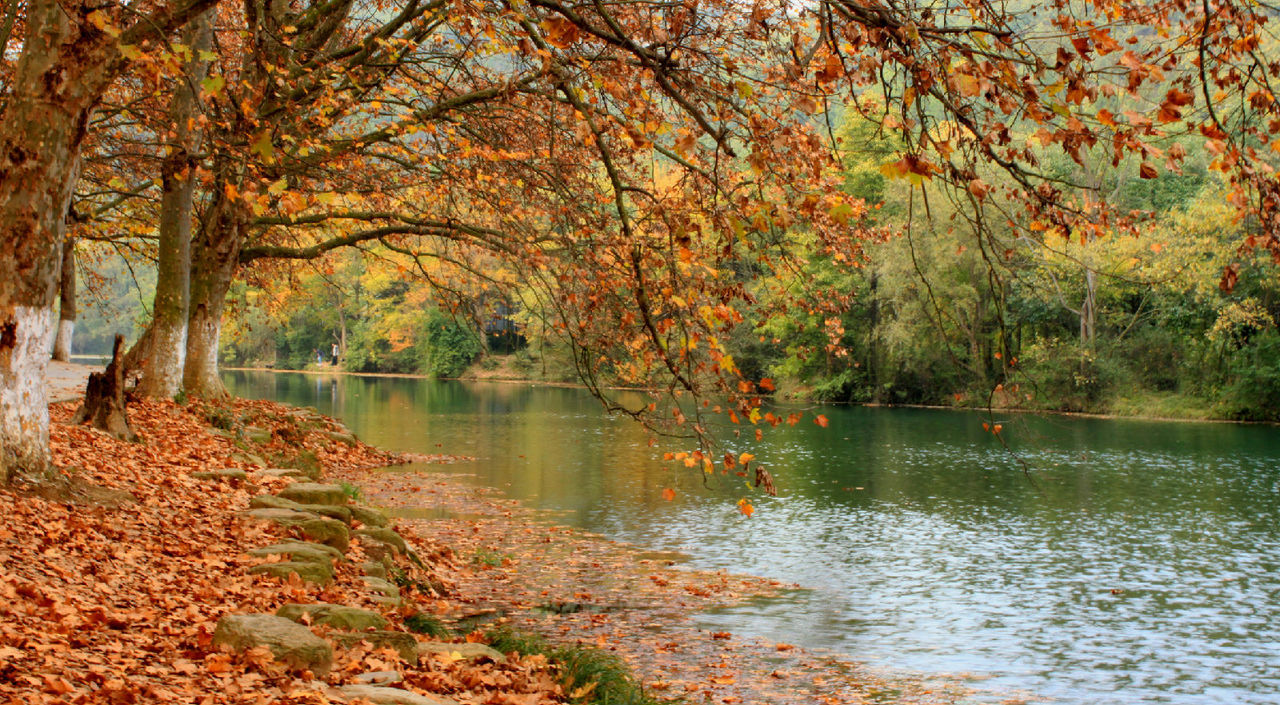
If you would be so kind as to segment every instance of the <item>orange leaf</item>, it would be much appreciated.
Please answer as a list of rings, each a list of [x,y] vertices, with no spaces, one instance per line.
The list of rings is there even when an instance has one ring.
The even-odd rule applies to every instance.
[[[671,488],[665,488],[662,492],[663,499],[667,501],[672,501],[676,496],[676,492]]]
[[[818,414],[814,419],[814,422],[821,427],[825,428],[829,426],[829,421],[825,415]]]

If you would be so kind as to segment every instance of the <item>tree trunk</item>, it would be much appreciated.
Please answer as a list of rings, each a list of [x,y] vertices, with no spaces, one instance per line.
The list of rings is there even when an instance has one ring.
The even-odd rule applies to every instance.
[[[226,396],[226,391],[218,374],[218,354],[221,320],[226,296],[235,273],[247,221],[242,205],[228,198],[224,189],[217,188],[214,202],[208,210],[197,238],[193,242],[187,348],[183,382],[188,393],[208,397]],[[222,181],[215,180],[215,188]]]
[[[1093,350],[1096,340],[1096,311],[1097,277],[1096,272],[1086,265],[1084,273],[1085,290],[1080,310],[1080,342],[1085,349]]]
[[[66,8],[52,0],[30,0],[26,7],[26,27],[21,54],[0,119],[0,481],[8,481],[16,472],[42,472],[48,466],[48,410],[44,379],[52,340],[52,303],[58,280],[67,208],[78,169],[80,151],[90,113],[107,84],[115,42],[84,19],[86,7],[72,3]]]
[[[76,425],[88,422],[95,428],[105,432],[118,439],[133,442],[139,440],[128,422],[124,397],[124,370],[121,352],[125,338],[117,333],[114,344],[112,360],[103,372],[90,374],[86,387],[85,399],[80,408],[74,414],[71,423]]]
[[[60,298],[59,321],[54,344],[52,359],[63,362],[69,362],[71,353],[75,322],[77,317],[76,302],[76,282],[75,245],[73,239],[67,238],[63,243],[59,292]]]
[[[871,271],[869,282],[869,329],[867,360],[868,366],[868,378],[872,387],[871,402],[877,404],[881,403],[883,388],[879,348],[880,318],[880,302],[878,293],[879,277],[877,272]]]
[[[170,113],[175,135],[161,168],[162,194],[160,210],[157,279],[152,321],[140,363],[142,375],[137,388],[140,394],[157,398],[172,398],[182,389],[187,347],[190,287],[192,217],[195,186],[194,174],[201,135],[194,122],[199,105],[198,87],[207,72],[208,64],[199,54],[210,46],[211,22],[208,12],[194,20],[187,33],[188,44],[192,47],[192,57],[172,99]]]

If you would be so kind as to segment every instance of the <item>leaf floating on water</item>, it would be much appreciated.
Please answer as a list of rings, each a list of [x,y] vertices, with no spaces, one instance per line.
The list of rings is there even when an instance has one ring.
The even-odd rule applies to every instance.
[[[738,500],[738,508],[741,513],[749,519],[754,514],[754,508],[750,501],[745,498]]]
[[[814,419],[814,422],[821,427],[826,428],[828,427],[829,421],[825,415],[818,414]]]
[[[671,488],[665,488],[662,492],[662,496],[664,500],[669,501],[674,500],[676,496],[676,492]]]

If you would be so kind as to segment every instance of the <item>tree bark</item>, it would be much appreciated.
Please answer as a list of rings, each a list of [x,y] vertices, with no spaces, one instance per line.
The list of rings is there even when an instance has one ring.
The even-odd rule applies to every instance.
[[[192,247],[191,290],[186,359],[183,381],[187,393],[208,397],[223,397],[227,394],[218,374],[218,353],[222,314],[226,296],[235,273],[248,219],[241,204],[227,197],[224,189],[219,188]],[[229,175],[238,170],[229,167],[224,171]],[[215,186],[223,182],[215,179]]]
[[[67,13],[88,14],[82,4],[65,9],[53,0],[31,0],[27,5],[27,28],[7,102],[0,116],[0,371],[0,481],[6,481],[19,472],[41,472],[48,466],[48,410],[44,380],[51,342],[53,297],[57,287],[67,208],[78,169],[78,157],[90,113],[108,81],[107,60],[115,50],[115,42],[79,16],[74,24]]]
[[[157,398],[173,398],[182,388],[187,346],[190,287],[192,217],[195,187],[194,175],[202,132],[194,127],[199,105],[198,89],[207,72],[208,62],[200,58],[201,51],[210,48],[211,19],[207,11],[188,27],[187,42],[192,49],[192,57],[172,99],[170,114],[175,135],[161,167],[162,189],[159,224],[159,241],[156,290],[153,307],[153,318],[144,347],[140,352],[141,377],[137,389],[140,394]]]
[[[54,344],[52,359],[63,362],[69,362],[71,353],[75,322],[77,317],[76,300],[76,280],[75,245],[73,239],[68,238],[63,242],[59,292],[60,303],[59,314],[59,321]]]
[[[124,371],[121,351],[124,341],[123,335],[116,334],[114,343],[112,360],[103,372],[90,374],[86,387],[85,398],[80,408],[74,414],[71,423],[77,425],[89,422],[95,428],[105,432],[118,439],[132,442],[139,440],[128,422],[124,397]]]

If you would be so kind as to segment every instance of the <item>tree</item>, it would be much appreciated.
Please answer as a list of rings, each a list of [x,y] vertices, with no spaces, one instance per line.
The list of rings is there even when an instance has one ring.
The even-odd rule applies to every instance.
[[[130,60],[123,51],[145,51],[146,45],[213,4],[214,0],[190,0],[172,3],[98,4],[86,2],[59,3],[48,0],[28,0],[21,18],[22,51],[5,85],[0,116],[0,238],[6,253],[0,257],[0,482],[16,471],[42,471],[47,463],[48,415],[43,381],[52,330],[51,306],[58,278],[67,209],[78,168],[79,153],[90,114],[105,90]]]

